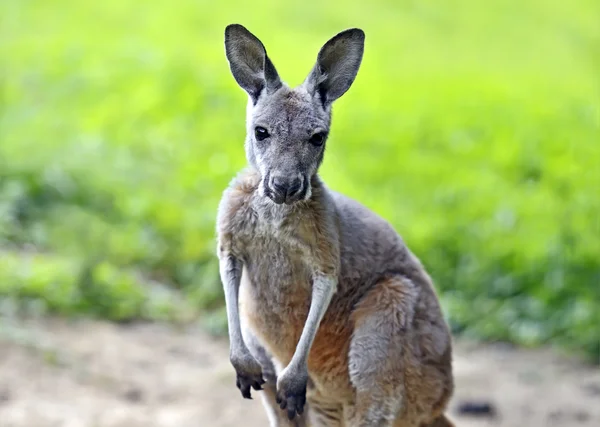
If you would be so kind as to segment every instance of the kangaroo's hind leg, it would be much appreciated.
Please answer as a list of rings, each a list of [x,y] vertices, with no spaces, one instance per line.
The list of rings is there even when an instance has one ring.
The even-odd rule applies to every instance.
[[[381,279],[361,300],[352,314],[354,329],[349,352],[349,371],[350,379],[356,390],[354,404],[345,408],[346,424],[351,427],[373,426],[384,427],[392,427],[403,407],[404,389],[404,376],[402,335],[412,317],[416,295],[416,288],[409,282],[405,285],[398,278]]]
[[[386,427],[415,427],[436,417],[434,404],[441,399],[445,377],[430,367],[430,359],[435,365],[442,356],[427,350],[429,340],[437,339],[440,349],[448,346],[437,299],[431,287],[417,287],[410,279],[396,275],[391,275],[378,281],[358,304],[352,316],[354,330],[349,353],[349,372],[351,381],[356,390],[355,401],[345,409],[346,424],[351,427],[375,426]],[[432,334],[426,327],[436,331]],[[437,333],[441,323],[441,334]]]

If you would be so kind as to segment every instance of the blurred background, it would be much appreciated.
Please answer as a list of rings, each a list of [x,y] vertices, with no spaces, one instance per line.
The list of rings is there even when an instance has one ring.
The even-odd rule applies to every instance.
[[[600,13],[598,0],[390,1],[303,1],[107,0],[99,2],[32,0],[1,0],[0,9],[0,426],[219,426],[266,422],[259,404],[243,402],[231,380],[232,371],[227,362],[226,323],[215,249],[215,215],[220,195],[235,173],[245,165],[243,146],[246,94],[235,84],[224,55],[223,32],[227,23],[242,23],[263,41],[282,78],[292,86],[303,82],[325,40],[347,27],[361,27],[367,35],[364,61],[354,86],[334,106],[333,128],[321,174],[330,187],[357,199],[390,221],[432,274],[457,342],[457,397],[483,400],[511,416],[484,409],[483,421],[464,419],[461,425],[595,425],[600,419]],[[460,399],[452,409],[460,416]]]

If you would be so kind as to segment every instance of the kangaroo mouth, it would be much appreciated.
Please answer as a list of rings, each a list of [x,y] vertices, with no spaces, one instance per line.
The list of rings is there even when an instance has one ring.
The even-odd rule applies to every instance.
[[[305,200],[308,189],[306,185],[299,192],[291,196],[287,196],[280,193],[274,192],[267,187],[266,186],[264,191],[266,196],[272,201],[276,204],[280,205],[284,204],[291,205],[301,201]]]
[[[285,204],[288,205],[292,205],[298,202],[305,200],[309,191],[309,183],[305,179],[302,184],[298,189],[290,191],[281,190],[279,191],[268,184],[269,181],[267,177],[263,182],[264,195],[276,204],[281,205]]]
[[[272,201],[276,204],[280,205],[284,203],[285,203],[285,196],[280,194],[276,194],[267,187],[265,185],[265,189],[264,191],[266,196]]]

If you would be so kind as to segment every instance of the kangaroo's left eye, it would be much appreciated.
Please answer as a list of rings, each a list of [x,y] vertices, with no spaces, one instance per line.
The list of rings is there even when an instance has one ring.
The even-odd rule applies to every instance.
[[[320,132],[316,133],[310,137],[309,141],[312,145],[317,146],[317,147],[322,146],[325,141],[326,137],[326,133],[324,132]]]
[[[255,129],[255,136],[258,141],[261,141],[265,139],[270,136],[267,130],[264,128],[260,126],[257,126]]]

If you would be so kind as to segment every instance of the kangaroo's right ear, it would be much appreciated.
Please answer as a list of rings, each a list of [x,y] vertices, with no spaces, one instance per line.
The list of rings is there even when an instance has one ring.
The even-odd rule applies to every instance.
[[[353,28],[339,33],[327,42],[318,53],[317,62],[303,84],[309,92],[320,97],[325,108],[341,96],[349,89],[356,77],[362,60],[364,50],[365,34],[361,29]]]
[[[241,25],[237,24],[231,24],[226,27],[225,32],[225,48],[231,71],[236,81],[250,96],[255,105],[263,90],[272,93],[281,87],[282,83],[274,66],[268,57],[264,46],[260,40]]]

